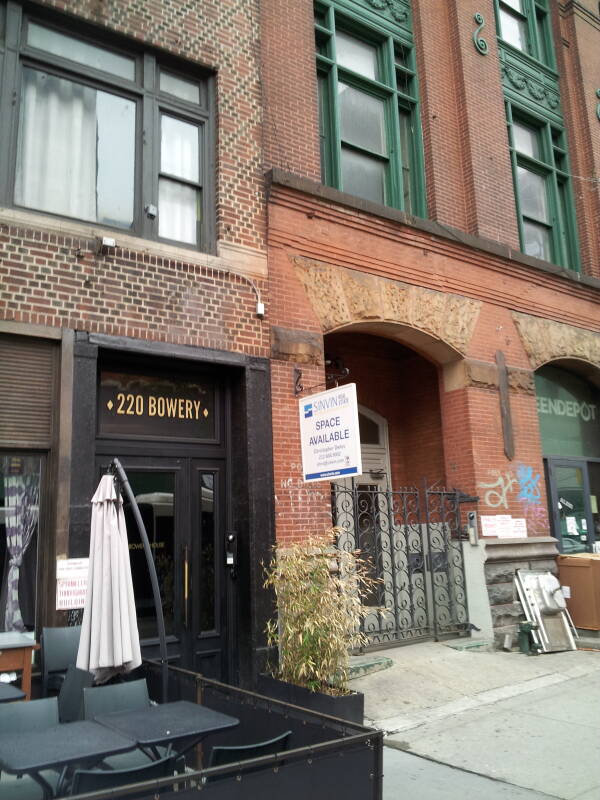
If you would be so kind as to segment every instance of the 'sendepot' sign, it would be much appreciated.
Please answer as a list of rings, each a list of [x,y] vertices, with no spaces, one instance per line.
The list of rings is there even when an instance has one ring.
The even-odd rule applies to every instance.
[[[361,454],[356,393],[356,384],[348,384],[299,400],[299,409],[304,482],[308,482],[362,474]]]

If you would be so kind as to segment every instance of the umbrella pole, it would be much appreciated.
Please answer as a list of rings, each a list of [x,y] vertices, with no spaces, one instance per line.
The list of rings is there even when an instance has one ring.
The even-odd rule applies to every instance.
[[[157,575],[153,557],[147,533],[136,501],[125,472],[118,458],[114,457],[110,465],[116,472],[133,511],[145,552],[152,588],[157,621],[159,639],[162,683],[162,703],[167,702],[168,669],[164,618]]]

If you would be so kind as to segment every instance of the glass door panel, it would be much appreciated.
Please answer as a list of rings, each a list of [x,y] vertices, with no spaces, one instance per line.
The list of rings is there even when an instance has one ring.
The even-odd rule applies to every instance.
[[[146,529],[155,562],[163,608],[166,635],[176,634],[175,615],[176,554],[175,537],[175,520],[176,486],[176,476],[174,472],[158,472],[127,470],[127,474]],[[144,640],[157,637],[158,631],[151,583],[144,551],[132,510],[126,502],[124,510],[128,533],[130,557],[140,638]]]
[[[590,543],[594,535],[590,536],[586,504],[586,482],[585,465],[554,465],[554,472],[558,527],[564,554],[584,552],[591,550]]]

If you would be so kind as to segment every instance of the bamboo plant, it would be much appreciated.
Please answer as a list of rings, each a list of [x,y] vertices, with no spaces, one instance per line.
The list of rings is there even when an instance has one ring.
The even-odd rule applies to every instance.
[[[379,581],[369,575],[369,563],[355,550],[338,549],[335,545],[338,531],[334,528],[321,535],[310,536],[303,541],[275,548],[272,559],[265,569],[266,576],[264,586],[274,589],[277,603],[277,617],[268,622],[266,631],[269,645],[278,647],[279,659],[278,666],[273,672],[273,676],[284,681],[328,694],[348,694],[349,651],[366,643],[367,639],[361,628],[361,620],[375,610],[383,611],[363,604],[362,598],[368,595]]]

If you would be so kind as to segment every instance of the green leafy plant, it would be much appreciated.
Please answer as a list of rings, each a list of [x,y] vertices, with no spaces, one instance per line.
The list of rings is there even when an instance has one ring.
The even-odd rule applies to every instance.
[[[379,581],[369,575],[369,563],[361,557],[359,551],[348,551],[334,547],[338,532],[335,528],[322,535],[309,537],[301,542],[275,548],[272,559],[265,569],[266,578],[263,586],[272,588],[276,594],[278,617],[269,621],[266,630],[269,646],[278,646],[279,662],[272,676],[287,682],[329,694],[347,694],[349,650],[365,644],[367,640],[360,626],[361,620],[369,614],[383,610],[364,605],[362,601]]]

